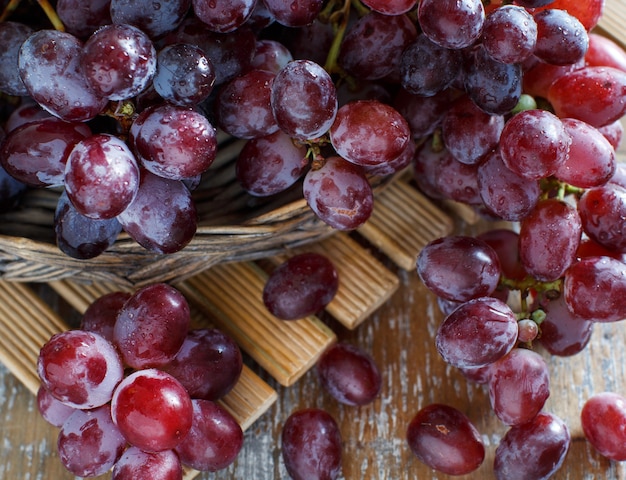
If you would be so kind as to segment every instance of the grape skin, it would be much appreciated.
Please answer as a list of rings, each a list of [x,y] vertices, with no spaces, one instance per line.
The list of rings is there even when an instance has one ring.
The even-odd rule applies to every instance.
[[[584,435],[587,440],[602,456],[618,462],[626,459],[626,436],[624,435],[626,422],[626,400],[623,396],[609,391],[596,394],[587,399],[581,411],[580,417]]]
[[[45,420],[52,425],[60,428],[67,419],[76,409],[62,402],[53,396],[42,384],[38,389],[36,397],[37,408],[42,417]]]
[[[624,228],[623,219],[626,214],[626,189],[614,183],[608,183],[604,185],[586,190],[580,198],[578,204],[578,210],[580,214],[583,230],[588,236],[601,245],[616,252],[626,252],[626,232]]]
[[[112,473],[112,480],[182,480],[183,476],[182,466],[178,455],[172,450],[167,450],[159,452],[145,452],[135,446],[130,446],[126,450],[114,465]]]
[[[546,9],[534,14],[533,17],[537,25],[537,40],[534,52],[536,56],[551,64],[564,65],[574,64],[585,57],[589,44],[589,40],[586,29],[578,19],[564,10],[556,9]]]
[[[481,0],[420,0],[418,8],[418,22],[424,33],[434,42],[446,48],[459,49],[468,47],[478,39],[482,31],[485,19],[485,11]]]
[[[17,68],[18,63],[19,51],[22,44],[34,31],[31,27],[21,22],[3,21],[0,25],[0,45],[4,46],[0,54],[0,91],[9,95],[22,96],[28,95],[28,91],[21,78]]]

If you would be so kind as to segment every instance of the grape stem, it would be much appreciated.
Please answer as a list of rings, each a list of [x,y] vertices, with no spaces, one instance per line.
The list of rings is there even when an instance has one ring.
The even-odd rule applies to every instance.
[[[10,0],[5,7],[1,15],[0,16],[0,22],[4,22],[18,7],[21,2],[21,0]]]
[[[58,16],[54,8],[50,3],[49,0],[37,0],[37,2],[42,9],[54,28],[59,31],[65,32],[65,26]],[[19,6],[22,0],[10,0],[0,15],[0,22],[4,22]]]

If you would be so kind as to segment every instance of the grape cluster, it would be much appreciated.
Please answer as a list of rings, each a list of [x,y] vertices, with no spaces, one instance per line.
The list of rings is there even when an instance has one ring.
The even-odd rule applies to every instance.
[[[115,480],[149,480],[155,478],[182,478],[183,464],[201,471],[216,471],[224,469],[234,461],[243,444],[243,431],[233,416],[216,402],[231,390],[239,378],[243,365],[241,352],[233,340],[217,329],[190,329],[190,309],[185,297],[175,288],[158,282],[141,288],[132,293],[119,291],[104,295],[94,301],[83,314],[79,328],[54,335],[41,349],[37,364],[41,384],[37,397],[38,410],[46,421],[59,428],[57,447],[62,464],[73,474],[82,477],[93,477],[111,471]]]

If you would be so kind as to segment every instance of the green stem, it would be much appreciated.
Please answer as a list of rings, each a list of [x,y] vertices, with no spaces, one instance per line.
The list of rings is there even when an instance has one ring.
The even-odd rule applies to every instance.
[[[21,0],[10,0],[0,15],[0,22],[2,22],[6,20],[18,7],[21,2]]]
[[[351,0],[344,0],[344,4],[340,9],[336,10],[329,15],[329,21],[332,22],[334,29],[334,36],[333,41],[329,49],[324,67],[329,74],[340,74],[344,77],[344,72],[339,66],[337,61],[339,54],[341,45],[347,29],[350,14]],[[335,5],[335,2],[330,2],[334,5]]]
[[[59,31],[65,31],[65,27],[64,25],[58,16],[54,8],[48,0],[37,0],[37,2],[40,6],[52,24],[55,29]]]

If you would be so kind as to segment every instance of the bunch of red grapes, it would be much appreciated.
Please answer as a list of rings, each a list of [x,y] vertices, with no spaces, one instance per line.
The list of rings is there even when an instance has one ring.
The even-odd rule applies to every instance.
[[[315,214],[334,229],[352,231],[368,220],[374,207],[372,179],[409,171],[417,187],[434,201],[451,200],[468,205],[485,218],[509,225],[474,236],[457,235],[432,241],[418,255],[416,272],[438,299],[445,317],[436,335],[436,347],[445,361],[487,386],[495,415],[510,428],[495,452],[496,478],[548,478],[562,465],[571,437],[565,422],[542,409],[550,391],[546,363],[531,346],[539,343],[553,355],[572,355],[584,349],[595,323],[626,319],[626,279],[624,219],[626,212],[626,175],[614,156],[624,134],[621,119],[626,112],[626,52],[614,42],[593,32],[603,12],[603,0],[516,0],[511,2],[471,0],[300,0],[243,0],[219,2],[204,0],[107,0],[88,2],[57,0],[45,19],[7,8],[0,23],[0,87],[3,116],[0,150],[0,205],[3,210],[17,208],[26,189],[60,188],[54,228],[58,248],[75,258],[92,258],[107,250],[123,230],[148,250],[167,254],[183,249],[194,237],[199,219],[193,196],[210,175],[218,148],[218,130],[245,141],[235,165],[240,188],[252,197],[273,197],[298,188]],[[174,414],[177,436],[190,429],[200,402],[186,397],[159,360],[142,363],[140,357],[160,349],[128,353],[122,337],[134,331],[115,325],[117,351],[93,333],[72,333],[95,345],[112,355],[96,362],[116,373],[112,380],[69,401],[80,414],[70,430],[94,415],[121,428],[118,444],[129,442],[141,451],[177,452],[173,457],[189,461],[173,436],[154,446],[124,427],[132,401],[127,398],[142,382],[180,391],[183,414]],[[473,472],[484,460],[484,448],[478,431],[460,411],[438,404],[423,408],[408,427],[407,441],[416,456],[433,468],[453,475]],[[328,417],[315,410],[287,422],[283,438],[285,459],[293,478],[338,477],[341,442]],[[606,457],[625,460],[624,437],[609,419],[626,418],[624,399],[616,394],[600,394],[586,403],[581,421],[588,439]],[[279,294],[287,289],[280,286],[264,300],[276,315],[288,320],[327,303],[333,291],[317,291],[287,314]],[[299,444],[297,422],[329,434],[316,446]],[[372,401],[378,372],[369,360],[359,363],[374,384],[358,401]],[[348,402],[344,386],[340,381],[333,392],[338,400]],[[343,351],[355,361],[366,354]],[[125,364],[138,371],[124,377]]]

